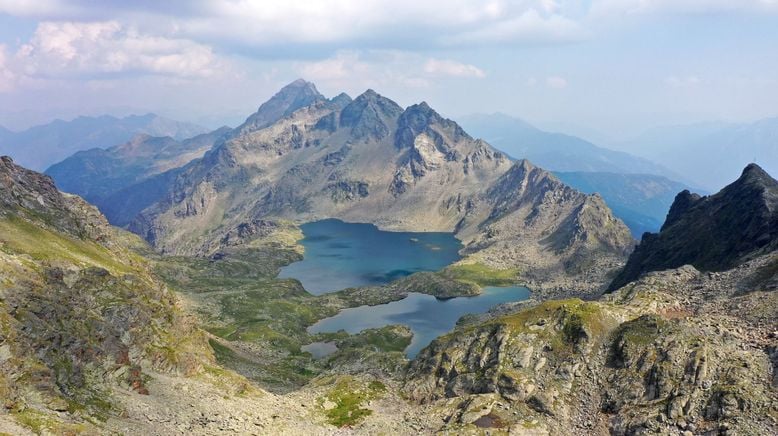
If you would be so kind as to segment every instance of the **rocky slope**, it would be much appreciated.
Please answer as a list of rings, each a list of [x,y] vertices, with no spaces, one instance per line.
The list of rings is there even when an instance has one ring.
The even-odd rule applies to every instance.
[[[627,229],[610,211],[599,196],[587,196],[567,187],[550,174],[525,161],[515,163],[483,141],[473,139],[453,121],[445,119],[424,103],[403,109],[394,102],[370,90],[353,100],[343,96],[330,100],[320,97],[312,85],[295,81],[292,95],[264,104],[259,112],[284,116],[268,125],[270,116],[254,115],[223,142],[177,175],[166,198],[144,211],[129,227],[166,253],[211,254],[230,231],[258,219],[291,219],[299,222],[330,217],[356,222],[370,222],[386,229],[453,232],[468,245],[467,251],[478,261],[501,267],[520,266],[528,280],[560,275],[580,276],[584,269],[602,281],[602,272],[622,261],[633,242]],[[591,260],[586,265],[568,269],[582,259]],[[311,102],[294,110],[295,103]]]
[[[740,178],[714,195],[704,197],[685,191],[678,194],[659,233],[644,233],[641,243],[631,255],[627,264],[610,285],[610,289],[617,289],[645,272],[679,267],[688,263],[703,271],[722,271],[736,266],[744,261],[778,248],[778,182],[755,164],[750,164],[743,171]]]
[[[650,274],[599,301],[555,300],[461,328],[436,340],[411,363],[404,391],[413,399],[443,410],[446,415],[444,429],[455,433],[481,430],[507,430],[521,434],[774,434],[778,429],[778,385],[775,377],[778,360],[778,324],[777,274],[778,256],[772,252],[725,274],[707,274],[690,267]]]
[[[77,197],[58,193],[50,178],[15,165],[10,158],[2,157],[0,163],[0,320],[0,421],[10,418],[34,430],[61,433],[87,431],[97,422],[119,412],[111,392],[115,386],[142,394],[147,392],[148,370],[191,375],[202,371],[203,364],[212,364],[212,355],[203,337],[177,308],[175,295],[150,274],[149,264],[128,247],[136,238],[123,232],[116,232],[95,208]]]

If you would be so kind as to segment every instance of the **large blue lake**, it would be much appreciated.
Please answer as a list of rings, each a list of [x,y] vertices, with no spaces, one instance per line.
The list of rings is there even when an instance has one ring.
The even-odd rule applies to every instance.
[[[305,248],[304,260],[289,265],[281,270],[280,277],[299,279],[308,292],[318,295],[347,288],[380,285],[420,271],[437,271],[460,259],[458,252],[463,246],[451,233],[421,233],[381,231],[371,224],[346,223],[335,219],[328,219],[301,225],[304,237],[301,242]],[[482,295],[441,300],[425,294],[412,293],[403,300],[375,306],[364,306],[342,310],[338,315],[320,321],[308,329],[310,333],[346,331],[353,334],[368,328],[375,328],[393,324],[407,325],[414,333],[413,339],[405,354],[412,358],[435,338],[450,331],[461,316],[472,313],[482,313],[498,304],[529,298],[529,290],[523,287],[485,288]],[[322,355],[335,350],[329,344],[314,344],[315,354]]]
[[[318,295],[351,287],[376,286],[421,271],[437,271],[460,259],[458,252],[463,246],[451,233],[422,233],[382,231],[372,224],[348,223],[334,219],[327,219],[301,225],[304,237],[301,242],[305,249],[304,259],[284,267],[278,277],[298,279],[309,293]]]

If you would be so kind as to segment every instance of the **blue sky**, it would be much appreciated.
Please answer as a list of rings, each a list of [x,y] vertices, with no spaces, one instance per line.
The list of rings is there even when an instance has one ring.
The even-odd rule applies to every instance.
[[[627,137],[652,126],[711,120],[746,121],[778,115],[778,0],[595,0],[579,2],[546,0],[476,0],[418,1],[399,0],[265,1],[104,1],[95,6],[93,2],[54,0],[0,0],[0,123],[12,129],[58,117],[92,114],[153,111],[176,118],[209,124],[236,123],[286,83],[300,77],[313,81],[326,96],[345,91],[355,96],[370,87],[406,105],[425,100],[447,116],[500,111],[545,125],[597,131],[614,138]]]

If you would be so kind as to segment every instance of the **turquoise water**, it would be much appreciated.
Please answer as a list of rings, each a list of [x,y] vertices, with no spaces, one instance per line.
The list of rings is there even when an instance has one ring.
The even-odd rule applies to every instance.
[[[373,225],[348,223],[333,219],[329,219],[301,225],[305,237],[301,242],[305,248],[304,260],[289,265],[281,270],[280,277],[298,279],[309,293],[319,295],[351,287],[377,286],[420,271],[437,271],[460,259],[458,252],[463,246],[451,233],[382,232]],[[333,317],[321,320],[309,328],[310,333],[346,331],[353,334],[368,328],[375,328],[393,324],[403,324],[412,329],[414,336],[405,353],[411,358],[435,338],[450,331],[461,316],[472,313],[483,313],[495,305],[507,302],[526,300],[529,296],[529,290],[522,287],[509,287],[501,288],[487,287],[481,295],[440,300],[427,294],[411,293],[406,299],[376,306],[362,306],[343,310]],[[336,347],[330,343],[314,343],[307,350],[318,358],[335,351]]]
[[[435,338],[450,331],[462,315],[473,313],[484,313],[497,304],[528,299],[530,291],[523,287],[507,287],[503,288],[487,287],[481,295],[473,297],[461,297],[443,300],[424,294],[412,293],[405,299],[377,306],[362,306],[343,310],[335,316],[321,320],[307,330],[311,333],[336,332],[342,329],[351,334],[357,333],[368,328],[375,328],[395,324],[407,325],[413,332],[413,338],[405,354],[412,358]]]
[[[351,287],[376,286],[421,271],[436,271],[460,259],[458,252],[463,246],[451,233],[383,232],[371,224],[347,223],[334,219],[327,219],[301,225],[305,237],[301,242],[305,248],[304,260],[285,266],[278,276],[282,278],[297,278],[308,292],[318,295]]]

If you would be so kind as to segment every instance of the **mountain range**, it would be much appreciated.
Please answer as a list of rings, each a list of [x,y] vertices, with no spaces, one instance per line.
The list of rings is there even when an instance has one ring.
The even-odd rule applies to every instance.
[[[76,193],[102,210],[114,224],[124,226],[129,222],[121,217],[131,215],[131,212],[117,212],[117,207],[124,211],[134,203],[128,200],[128,193],[122,191],[126,188],[153,178],[158,175],[183,166],[193,160],[202,157],[224,135],[231,129],[225,127],[211,132],[202,134],[180,141],[168,136],[160,137],[140,133],[127,142],[106,149],[96,148],[78,152],[64,160],[51,166],[46,173],[56,180],[59,188],[67,192]],[[144,189],[132,189],[137,194],[144,193],[150,195],[156,182],[146,184]]]
[[[489,138],[507,135],[497,139],[500,151],[527,154],[547,163],[549,168],[575,168],[574,174],[556,173],[569,185],[585,193],[599,193],[637,237],[644,232],[658,230],[672,201],[674,194],[687,186],[653,174],[640,174],[631,171],[668,172],[662,168],[635,157],[605,149],[573,136],[545,132],[517,119],[500,114],[465,117],[465,121],[474,125],[477,131]],[[207,135],[203,134],[185,141],[144,134],[106,150],[99,148],[79,152],[46,170],[58,183],[61,189],[78,194],[95,204],[117,225],[126,226],[134,215],[158,199],[163,192],[158,186],[171,178],[173,173],[160,174],[164,168],[158,161],[165,161],[170,169],[199,157],[231,129],[222,128]],[[303,86],[305,82],[300,79],[286,88],[301,87],[299,92],[284,92],[267,102],[233,133],[266,127],[299,108],[324,99],[322,95]],[[333,104],[344,106],[352,100],[347,94],[341,94],[331,100]],[[159,148],[167,157],[151,155],[154,148]],[[145,182],[143,189],[130,189],[131,184]],[[128,201],[113,201],[111,195],[117,195],[119,199],[132,198]],[[178,162],[170,161],[174,153],[181,154]],[[589,171],[593,169],[610,169],[618,172]],[[516,144],[531,144],[519,151]],[[153,181],[148,179],[159,174],[158,178]],[[619,183],[610,183],[618,178]]]
[[[615,145],[622,149],[638,154],[665,166],[691,180],[692,186],[699,186],[712,191],[725,184],[736,177],[744,166],[752,162],[756,162],[767,171],[774,174],[778,171],[778,118],[768,118],[750,123],[734,123],[712,122],[654,128],[629,141]]]
[[[575,136],[544,131],[520,119],[498,113],[490,115],[478,114],[461,118],[462,123],[469,132],[484,139],[513,158],[525,158],[553,172],[567,184],[583,192],[600,194],[618,217],[623,220],[638,238],[644,231],[657,231],[663,221],[676,193],[684,189],[691,189],[687,184],[675,181],[687,178],[651,161],[623,152],[607,149]]]
[[[127,141],[137,134],[145,134],[153,136],[170,136],[178,140],[189,138],[207,132],[205,128],[189,123],[171,120],[154,114],[134,115],[121,118],[106,115],[97,117],[78,117],[70,121],[56,120],[48,124],[32,127],[20,132],[0,131],[0,154],[10,155],[20,164],[38,170],[43,170],[51,165],[64,159],[76,152],[94,148],[107,148]]]
[[[128,226],[165,253],[208,255],[218,249],[226,235],[259,219],[306,221],[330,217],[356,222],[368,222],[392,230],[454,232],[466,245],[465,251],[473,260],[497,267],[519,267],[527,278],[578,276],[589,270],[601,273],[619,262],[632,246],[632,238],[623,223],[614,217],[600,196],[583,194],[562,184],[554,175],[524,160],[514,162],[482,140],[473,139],[458,124],[439,115],[424,102],[404,109],[370,89],[353,100],[344,95],[329,100],[319,94],[312,83],[297,81],[284,88],[241,125],[228,134],[200,159],[193,161],[177,173],[164,197],[143,210]]]
[[[476,137],[482,138],[515,159],[525,158],[548,170],[556,172],[603,172],[625,174],[655,174],[678,180],[679,175],[656,163],[624,152],[601,147],[576,136],[544,131],[520,119],[499,113],[493,114],[478,114],[462,117],[460,121],[465,129]]]

